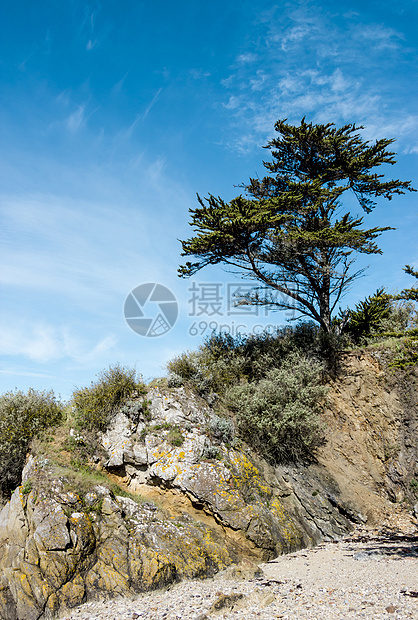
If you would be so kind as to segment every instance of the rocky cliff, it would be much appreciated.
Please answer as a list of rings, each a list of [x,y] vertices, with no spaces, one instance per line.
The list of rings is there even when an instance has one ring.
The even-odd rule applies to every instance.
[[[184,578],[211,576],[222,569],[246,574],[256,562],[328,539],[338,539],[359,523],[375,524],[396,510],[413,506],[418,469],[416,368],[397,377],[388,373],[378,352],[344,356],[339,379],[331,384],[323,414],[327,427],[327,441],[318,453],[316,462],[273,467],[234,439],[232,425],[216,415],[207,404],[185,388],[170,389],[163,385],[152,387],[145,398],[138,395],[115,415],[107,432],[100,437],[105,456],[96,459],[109,480],[117,480],[121,488],[134,494],[131,498],[111,492],[105,483],[78,487],[66,470],[41,455],[30,456],[20,485],[0,514],[0,617],[9,620],[34,620],[51,617],[88,599],[128,595],[162,586]]]

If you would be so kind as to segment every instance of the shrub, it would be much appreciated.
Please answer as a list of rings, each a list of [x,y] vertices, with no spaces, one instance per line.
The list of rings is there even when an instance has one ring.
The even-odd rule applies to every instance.
[[[418,302],[418,285],[407,289],[402,290],[400,294],[394,297],[395,300],[401,300],[406,301],[407,306],[412,309],[412,315],[408,326],[411,328],[407,333],[407,337],[404,350],[400,356],[394,360],[391,367],[403,369],[418,364],[418,310],[416,306],[413,306],[413,302]],[[406,273],[418,279],[418,271],[408,265],[403,269]]]
[[[171,445],[175,447],[179,447],[183,444],[185,439],[180,430],[176,425],[175,427],[170,430],[167,435],[167,440]]]
[[[205,444],[202,454],[202,459],[204,460],[206,459],[210,460],[214,459],[215,460],[219,460],[221,457],[221,453],[219,449],[219,446],[211,444]]]
[[[228,388],[243,382],[258,381],[266,376],[267,369],[280,367],[286,357],[296,351],[301,351],[304,355],[329,361],[334,365],[336,356],[341,340],[338,336],[326,334],[312,322],[302,322],[292,327],[279,328],[273,333],[266,332],[255,335],[239,335],[235,338],[225,333],[215,333],[206,339],[197,351],[183,353],[167,364],[170,385],[186,384],[193,388],[209,401],[214,393],[221,397]]]
[[[389,315],[378,324],[377,329],[375,329],[375,333],[380,334],[403,335],[409,330],[418,327],[418,319],[417,310],[412,302],[402,301],[398,301],[391,299],[389,311]]]
[[[39,392],[30,388],[27,393],[21,391],[9,392],[0,396],[0,495],[9,496],[12,490],[19,484],[30,440],[61,420],[63,412],[63,405],[57,401],[52,391],[48,392]]]
[[[171,371],[168,377],[167,384],[169,388],[179,388],[183,386],[184,386],[185,381],[182,376],[176,373],[172,372]]]
[[[229,349],[226,345],[220,354],[211,348],[212,340],[226,336],[222,334],[210,337],[197,351],[184,352],[166,364],[169,371],[169,386],[175,387],[182,384],[192,387],[200,395],[210,399],[213,393],[222,394],[229,385],[233,385],[240,378],[242,363],[233,346],[233,338]]]
[[[391,298],[382,288],[377,290],[375,294],[366,298],[357,304],[354,310],[350,310],[348,316],[348,322],[345,331],[351,338],[354,343],[358,344],[365,341],[372,333],[379,331],[382,322],[388,319],[391,313]]]
[[[318,415],[320,404],[326,393],[326,389],[321,382],[322,365],[310,359],[298,352],[294,352],[285,359],[280,367],[271,369],[263,380],[243,385],[239,385],[229,389],[226,396],[226,401],[230,408],[236,412],[237,428],[240,435],[246,442],[272,462],[294,461],[309,456],[322,442],[322,425]]]
[[[136,370],[116,364],[98,374],[97,382],[91,382],[90,386],[75,390],[72,397],[72,401],[75,408],[78,422],[80,428],[95,431],[105,431],[112,416],[118,408],[125,403],[134,392],[146,393],[145,386],[137,377]]]
[[[231,443],[234,437],[234,425],[232,419],[228,418],[222,417],[216,415],[210,419],[207,429],[208,433],[216,439],[223,442],[227,444]]]
[[[391,368],[404,370],[411,366],[414,366],[418,364],[418,329],[408,331],[408,337],[404,340],[402,349],[400,353],[389,365]]]

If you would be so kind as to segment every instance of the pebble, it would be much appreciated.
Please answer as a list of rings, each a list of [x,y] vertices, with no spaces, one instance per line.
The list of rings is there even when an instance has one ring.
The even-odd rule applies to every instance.
[[[350,620],[356,618],[379,620],[418,619],[418,537],[411,537],[410,541],[389,541],[385,538],[359,542],[349,539],[334,543],[324,543],[314,548],[282,556],[262,566],[264,577],[243,581],[224,579],[219,574],[215,579],[183,581],[166,589],[142,594],[132,599],[90,602],[61,615],[62,620],[200,620],[242,619],[273,620],[277,618],[285,620],[301,619],[312,620]]]

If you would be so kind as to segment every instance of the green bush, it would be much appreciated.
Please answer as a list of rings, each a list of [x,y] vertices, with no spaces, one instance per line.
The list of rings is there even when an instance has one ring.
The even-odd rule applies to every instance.
[[[89,386],[75,390],[72,396],[72,400],[75,410],[78,423],[81,429],[86,429],[92,431],[105,431],[112,416],[119,407],[124,404],[134,392],[145,394],[145,385],[138,379],[136,370],[116,364],[98,374],[98,379]]]
[[[411,311],[408,325],[409,329],[406,335],[407,337],[404,343],[404,349],[399,357],[394,360],[391,365],[393,368],[405,369],[410,366],[415,366],[418,362],[418,307],[412,302],[418,303],[418,285],[407,289],[402,290],[400,294],[395,296],[394,299],[403,301]],[[418,271],[413,269],[411,266],[407,265],[403,270],[408,274],[418,279]]]
[[[20,482],[22,470],[23,469],[30,440],[39,435],[49,427],[56,424],[62,419],[63,411],[63,405],[57,401],[52,391],[48,392],[39,392],[30,388],[27,393],[20,391],[9,392],[0,396],[0,495],[7,497]]]
[[[382,288],[377,290],[375,294],[365,298],[365,300],[358,303],[354,310],[350,310],[348,316],[348,322],[345,329],[345,333],[349,336],[355,344],[365,343],[367,338],[373,333],[378,332],[383,321],[387,320],[390,316],[391,312],[391,298]]]
[[[325,368],[330,369],[329,360],[334,364],[341,339],[336,336],[325,335],[315,324],[305,322],[292,327],[279,328],[273,333],[233,337],[225,333],[212,334],[196,351],[184,353],[168,363],[168,368],[177,383],[182,381],[208,400],[216,393],[219,398],[221,411],[225,406],[236,414],[236,425],[239,436],[261,453],[274,462],[299,459],[312,453],[322,440],[321,423],[318,414],[320,403],[326,391],[322,383]],[[230,444],[234,435],[234,426],[231,419],[216,417],[208,425],[208,435]]]
[[[259,381],[231,387],[226,394],[226,404],[236,413],[237,429],[241,437],[256,450],[274,463],[299,460],[308,456],[323,442],[322,426],[318,413],[326,391],[321,381],[322,365],[297,351],[288,355],[280,367],[269,370],[264,378]]]
[[[187,385],[194,389],[202,396],[210,400],[214,394],[221,396],[232,386],[245,382],[259,381],[266,376],[267,369],[280,367],[285,358],[295,352],[302,352],[305,356],[334,362],[342,339],[337,336],[325,334],[321,329],[311,322],[302,322],[292,327],[279,328],[273,333],[266,332],[255,335],[239,335],[235,338],[225,333],[214,333],[195,351],[183,353],[168,363],[169,386]]]
[[[172,446],[176,447],[180,447],[183,444],[185,440],[183,435],[177,425],[168,432],[166,439]]]
[[[170,387],[177,387],[182,384],[187,385],[196,390],[199,395],[207,397],[215,393],[222,394],[228,386],[233,385],[238,380],[241,375],[241,360],[233,348],[226,349],[219,355],[214,354],[210,346],[211,338],[196,350],[198,351],[185,352],[168,362],[167,367],[169,371],[168,383]]]
[[[210,419],[207,426],[207,430],[208,434],[218,440],[227,444],[232,443],[234,436],[234,425],[232,419],[215,415],[215,416]]]
[[[410,330],[418,327],[418,315],[417,310],[412,302],[402,301],[398,301],[391,299],[388,316],[382,320],[374,331],[375,335],[384,334],[403,335]]]

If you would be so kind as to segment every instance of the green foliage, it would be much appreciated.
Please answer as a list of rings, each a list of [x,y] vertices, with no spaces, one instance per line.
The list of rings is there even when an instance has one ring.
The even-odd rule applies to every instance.
[[[335,356],[340,344],[340,338],[334,334],[326,334],[315,323],[299,323],[292,327],[278,328],[274,333],[266,332],[255,335],[239,335],[235,338],[225,333],[213,333],[196,351],[186,352],[170,361],[167,365],[170,375],[174,374],[177,381],[189,386],[197,391],[199,395],[212,400],[214,394],[222,396],[228,388],[243,382],[251,382],[265,377],[267,369],[279,367],[288,355],[296,351],[302,351],[308,357],[327,360]]]
[[[322,440],[322,427],[319,417],[320,404],[326,391],[323,385],[324,372],[327,365],[321,360],[328,359],[337,352],[341,339],[334,334],[327,334],[313,323],[301,323],[291,327],[277,329],[275,333],[233,337],[225,333],[212,334],[196,351],[183,354],[168,364],[168,368],[187,385],[206,398],[216,392],[219,399],[219,410],[224,412],[227,407],[235,416],[235,424],[231,417],[214,416],[208,424],[207,434],[217,441],[228,443],[236,440],[235,427],[239,436],[266,457],[275,462],[299,459],[312,453]],[[215,445],[204,457],[212,458],[219,453]]]
[[[145,399],[140,400],[136,399],[125,401],[125,404],[120,407],[120,411],[130,418],[130,419],[135,421],[139,419],[147,421],[151,419],[152,415],[149,406],[152,401]],[[146,391],[142,384],[140,391]]]
[[[97,485],[103,486],[109,490],[112,495],[128,497],[136,502],[140,504],[144,501],[141,496],[127,491],[121,486],[114,481],[110,481],[108,476],[102,471],[95,470],[86,462],[75,459],[71,464],[71,467],[65,466],[57,467],[53,467],[53,471],[58,475],[64,484],[64,488],[65,492],[75,492],[79,498],[84,507],[85,512],[95,511],[100,513],[103,501],[99,496],[95,503],[89,507],[85,500],[85,495],[92,492]],[[36,483],[36,488],[40,487],[39,478]],[[50,475],[46,479],[49,486],[50,484]]]
[[[27,480],[24,484],[22,488],[22,493],[25,495],[29,494],[33,487],[33,484],[31,480]]]
[[[400,294],[395,298],[409,301],[413,301],[418,302],[418,286],[416,286],[411,288],[402,290]],[[405,265],[404,271],[408,274],[418,279],[418,270],[414,270],[410,265]]]
[[[206,444],[203,451],[202,455],[202,459],[205,460],[205,459],[212,460],[218,460],[221,458],[221,454],[219,448],[219,446],[211,444]]]
[[[73,465],[82,464],[88,466],[88,462],[95,461],[104,460],[106,456],[106,452],[100,442],[95,431],[89,430],[85,428],[81,432],[77,432],[73,435],[68,436],[63,443],[62,446],[66,451],[72,454],[72,461]]]
[[[20,391],[8,392],[0,396],[0,495],[8,496],[19,483],[30,440],[41,434],[48,428],[56,424],[62,419],[63,411],[63,405],[57,401],[52,391],[48,392],[40,392],[30,388],[27,393]]]
[[[226,444],[232,443],[234,436],[234,425],[232,419],[228,417],[222,417],[215,415],[210,420],[208,424],[207,429],[208,434],[217,440]]]
[[[394,360],[391,365],[394,368],[404,369],[410,366],[415,366],[418,362],[418,313],[415,306],[415,312],[413,316],[413,328],[408,331],[407,336],[408,336],[404,344],[404,349],[401,355]],[[394,299],[406,301],[410,305],[414,302],[418,302],[418,286],[417,286],[404,290],[398,295]],[[404,270],[408,274],[418,279],[418,271],[407,265]]]
[[[136,370],[116,364],[99,373],[97,381],[86,387],[75,390],[72,397],[72,401],[76,411],[77,418],[80,428],[90,431],[105,431],[114,412],[127,401],[134,392],[142,394],[146,392],[144,384],[137,377]]]
[[[265,378],[257,382],[235,386],[229,389],[226,396],[226,402],[236,414],[238,431],[243,439],[272,462],[294,461],[309,456],[322,443],[322,426],[318,415],[321,403],[326,393],[326,389],[321,383],[321,365],[299,353],[292,353],[285,359],[280,367],[268,371]]]
[[[406,301],[398,301],[392,297],[390,301],[389,314],[386,318],[382,319],[373,333],[378,334],[405,335],[406,332],[418,326],[418,308],[416,308],[412,302]]]
[[[201,395],[207,396],[216,393],[221,393],[230,385],[234,384],[239,376],[241,375],[240,360],[235,351],[232,344],[230,348],[226,347],[224,351],[220,354],[212,349],[211,344],[213,340],[219,338],[216,336],[211,336],[197,351],[185,352],[168,362],[167,367],[169,371],[169,386],[177,386],[182,383],[191,386]],[[221,337],[227,339],[227,335]]]
[[[182,255],[193,258],[179,268],[179,275],[187,278],[208,265],[222,263],[237,269],[247,278],[259,281],[249,294],[236,299],[238,305],[265,305],[277,309],[289,309],[316,322],[328,333],[339,328],[332,319],[342,295],[363,270],[352,272],[351,267],[356,253],[377,254],[381,252],[375,241],[388,227],[363,228],[363,219],[353,215],[343,207],[342,198],[346,192],[352,192],[365,213],[372,211],[379,196],[390,200],[395,195],[414,190],[409,182],[397,180],[383,181],[383,175],[374,172],[381,164],[395,164],[394,153],[388,150],[394,139],[380,139],[373,144],[363,140],[358,130],[364,128],[349,124],[337,129],[332,123],[314,125],[302,119],[300,126],[289,125],[284,119],[275,124],[277,135],[267,145],[274,160],[263,163],[270,175],[262,179],[252,179],[243,187],[247,197],[240,195],[228,203],[210,194],[206,200],[198,197],[199,207],[190,211],[194,236],[182,242]]]
[[[383,321],[388,319],[391,313],[391,298],[382,288],[377,290],[375,294],[358,303],[354,310],[350,310],[348,314],[348,320],[345,331],[352,339],[356,344],[360,343],[365,338],[369,336],[381,326]]]
[[[162,422],[164,423],[160,423],[152,425],[147,425],[141,430],[140,437],[143,441],[147,435],[151,433],[155,433],[156,431],[163,430],[170,430],[174,427],[171,423],[167,422]]]
[[[180,430],[177,426],[175,426],[168,432],[167,436],[167,440],[172,446],[176,447],[180,447],[184,442],[184,438]]]
[[[168,422],[164,422],[156,424],[145,426],[141,431],[140,436],[143,441],[148,434],[154,434],[158,431],[162,430],[165,431],[169,431],[166,435],[166,440],[173,446],[181,446],[184,442],[184,438],[178,425],[174,425]]]
[[[418,362],[418,329],[412,331],[409,336],[404,343],[403,349],[399,355],[389,364],[391,368],[403,370],[411,366],[415,366]]]

